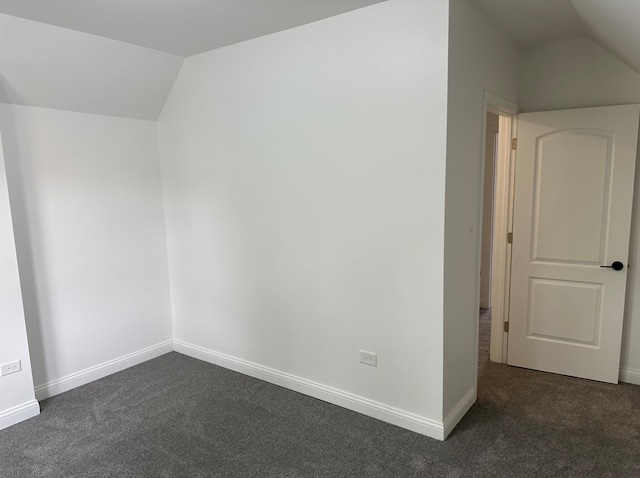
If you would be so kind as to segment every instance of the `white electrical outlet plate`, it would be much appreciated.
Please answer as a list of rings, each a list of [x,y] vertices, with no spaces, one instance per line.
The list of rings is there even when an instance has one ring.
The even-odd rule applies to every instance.
[[[377,354],[373,352],[363,351],[365,350],[359,350],[359,359],[360,363],[361,363],[375,367],[377,367]]]
[[[15,373],[21,371],[21,364],[20,360],[4,364],[0,366],[0,376],[4,376]]]

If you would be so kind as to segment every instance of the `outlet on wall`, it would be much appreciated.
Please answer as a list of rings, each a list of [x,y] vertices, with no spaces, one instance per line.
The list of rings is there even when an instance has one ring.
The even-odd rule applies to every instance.
[[[4,364],[0,366],[0,376],[4,376],[15,373],[21,371],[21,364],[20,360],[17,360],[12,362]]]
[[[372,366],[377,367],[377,354],[373,352],[363,351],[365,350],[359,350],[359,359],[360,363],[361,363]]]

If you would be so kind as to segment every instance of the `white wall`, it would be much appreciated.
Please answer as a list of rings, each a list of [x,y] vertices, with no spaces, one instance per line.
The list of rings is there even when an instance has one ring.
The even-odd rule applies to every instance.
[[[393,0],[311,24],[188,58],[158,121],[168,240],[173,320],[178,349],[435,436],[442,435],[442,298],[447,49],[447,1]],[[378,352],[378,368],[358,364],[358,348]]]
[[[0,313],[2,328],[0,335],[0,365],[17,360],[21,362],[22,371],[0,378],[0,430],[39,413],[39,407],[35,400],[30,358],[27,341],[15,246],[2,148],[0,142]]]
[[[519,57],[517,47],[487,20],[481,12],[464,0],[451,0],[450,4],[448,97],[445,240],[444,308],[444,421],[454,424],[475,400],[477,364],[476,360],[479,294],[480,235],[483,171],[483,142],[484,90],[517,103],[517,70]]]
[[[526,50],[523,55],[520,81],[521,95],[521,103],[525,111],[537,111],[623,104],[640,103],[640,76],[593,41],[586,39],[580,39],[556,43]],[[631,248],[629,261],[632,266],[629,270],[621,368],[621,380],[633,383],[640,384],[640,266],[640,167],[636,167],[636,186],[632,224]]]
[[[0,119],[18,253],[34,380],[40,397],[57,393],[170,349],[171,329],[167,266],[156,129],[155,122],[68,112],[34,107],[0,105]]]

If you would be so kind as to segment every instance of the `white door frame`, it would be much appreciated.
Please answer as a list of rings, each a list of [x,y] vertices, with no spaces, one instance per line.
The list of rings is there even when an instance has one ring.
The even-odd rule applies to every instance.
[[[491,298],[492,307],[491,322],[490,361],[506,363],[508,335],[504,331],[504,322],[508,322],[511,248],[507,241],[507,234],[512,230],[513,188],[515,168],[515,152],[511,146],[511,140],[516,137],[517,115],[520,110],[519,106],[486,90],[485,89],[482,125],[482,165],[484,170],[484,156],[486,136],[486,121],[487,111],[500,115],[498,153],[495,167],[492,262],[493,276]],[[479,240],[478,262],[481,260],[481,244]],[[482,199],[484,186],[482,183],[480,197]],[[479,210],[482,211],[482,200],[480,200]],[[479,286],[478,288],[478,305],[479,303]]]

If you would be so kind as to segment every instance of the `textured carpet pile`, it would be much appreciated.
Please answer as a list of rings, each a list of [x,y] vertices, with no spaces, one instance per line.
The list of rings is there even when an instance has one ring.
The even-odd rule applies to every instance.
[[[0,478],[179,477],[385,477],[640,477],[640,387],[631,385],[611,385],[508,367],[488,362],[487,314],[483,314],[481,330],[478,401],[445,442],[440,442],[285,389],[175,353],[171,353],[41,402],[41,415],[0,432]]]

